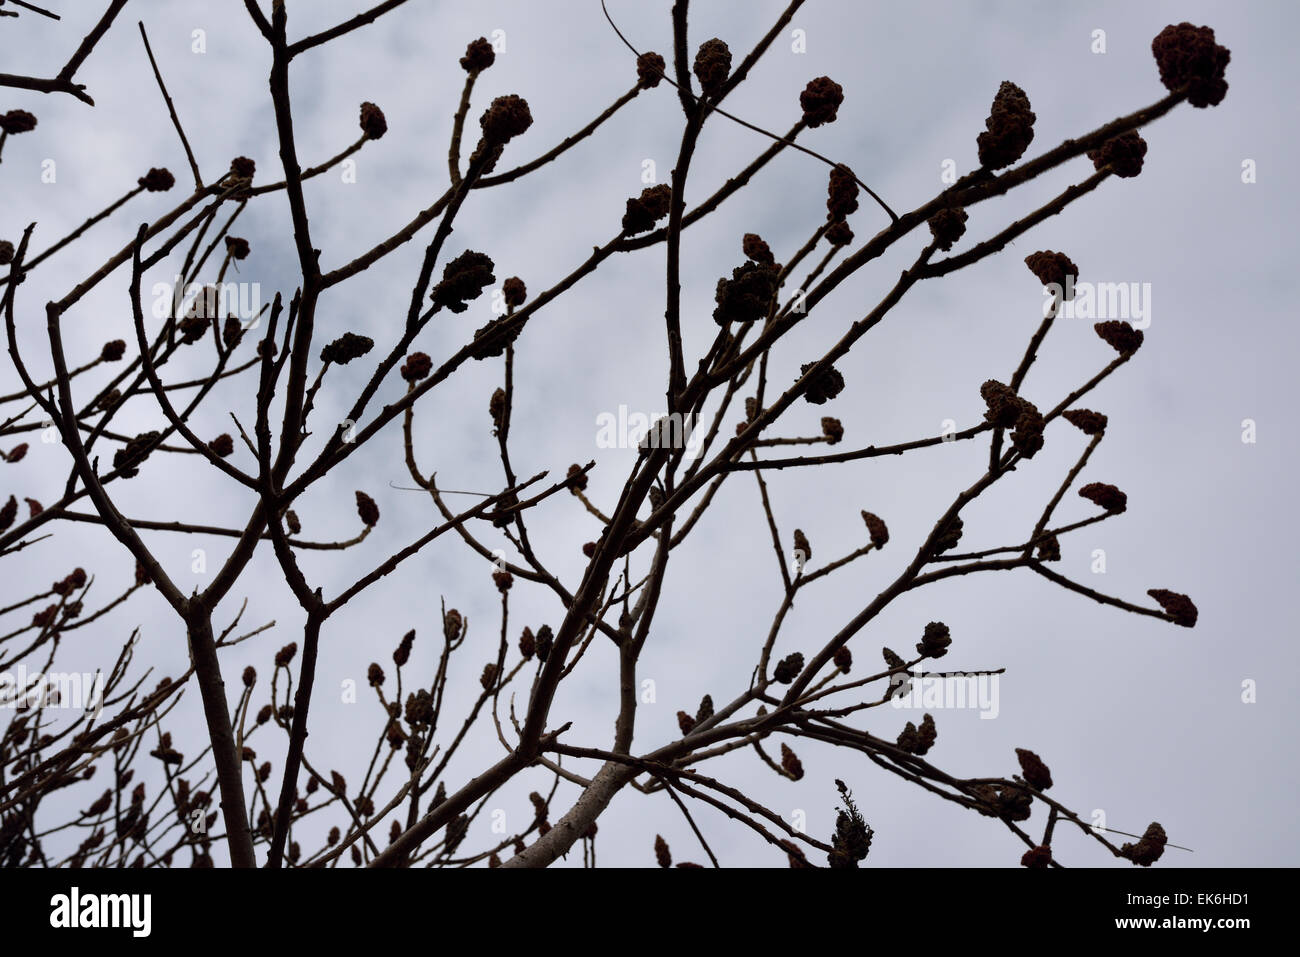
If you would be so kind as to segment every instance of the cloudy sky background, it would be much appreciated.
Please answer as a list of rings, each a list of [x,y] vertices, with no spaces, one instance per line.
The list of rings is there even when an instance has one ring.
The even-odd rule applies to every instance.
[[[806,32],[806,54],[779,39],[725,107],[776,132],[793,125],[805,82],[826,73],[846,90],[838,121],[799,141],[850,166],[899,212],[919,206],[939,191],[942,163],[976,167],[976,138],[1000,80],[1023,86],[1038,117],[1028,158],[1164,96],[1149,41],[1168,22],[1209,24],[1232,54],[1225,102],[1204,111],[1183,106],[1142,132],[1151,147],[1139,179],[1112,180],[994,257],[939,281],[922,283],[839,364],[848,387],[827,407],[798,403],[768,435],[816,435],[823,413],[845,422],[845,449],[899,442],[980,421],[980,382],[1010,377],[1041,314],[1041,291],[1022,259],[1039,248],[1066,251],[1087,281],[1151,283],[1153,314],[1144,349],[1082,403],[1111,416],[1106,438],[1078,480],[1115,483],[1129,494],[1129,512],[1064,538],[1058,571],[1088,586],[1145,606],[1148,587],[1189,593],[1201,611],[1195,630],[1101,606],[1024,570],[964,577],[905,595],[852,641],[856,675],[879,664],[881,645],[909,651],[931,619],[953,629],[946,669],[1004,668],[997,720],[968,711],[934,711],[940,736],[928,759],[958,777],[1015,774],[1015,747],[1032,748],[1052,767],[1055,797],[1085,816],[1101,808],[1110,826],[1139,833],[1154,819],[1193,854],[1169,849],[1161,865],[1288,865],[1296,862],[1294,717],[1300,662],[1294,640],[1294,435],[1296,197],[1286,178],[1297,148],[1291,42],[1300,19],[1291,3],[873,4],[811,0],[790,25]],[[355,140],[358,103],[378,102],[391,129],[359,154],[354,184],[331,172],[307,184],[313,239],[331,269],[388,237],[446,189],[446,143],[465,74],[456,63],[469,40],[502,29],[507,47],[475,87],[471,124],[494,95],[523,94],[536,122],[508,148],[501,170],[545,152],[635,83],[634,62],[592,0],[408,4],[406,8],[294,61],[291,76],[299,157],[311,166]],[[142,19],[207,182],[241,154],[257,160],[259,183],[281,178],[267,83],[269,50],[240,5],[136,1],[78,73],[98,105],[6,89],[1,106],[36,112],[39,128],[5,143],[0,237],[15,241],[33,220],[37,252],[122,195],[151,165],[171,168],[177,189],[143,196],[38,270],[19,292],[20,341],[38,379],[49,367],[42,310],[183,197],[190,174],[140,45]],[[518,342],[511,458],[521,476],[596,459],[588,494],[610,509],[636,452],[596,448],[596,417],[603,412],[663,410],[663,246],[615,257],[533,320]],[[674,714],[709,692],[720,705],[744,688],[780,597],[780,580],[752,474],[737,474],[672,563],[639,677],[655,680],[658,703],[640,708],[636,747],[647,751],[678,736]],[[418,630],[408,681],[436,667],[441,599],[470,618],[470,640],[456,660],[443,729],[457,728],[501,628],[491,566],[447,535],[355,601],[326,625],[307,759],[359,782],[383,719],[363,680],[369,661],[385,664],[404,631]],[[665,182],[675,159],[682,111],[667,84],[642,94],[589,140],[524,180],[471,195],[442,258],[481,249],[536,295],[613,236],[649,158]],[[973,442],[766,478],[784,543],[803,528],[818,566],[866,543],[861,508],[889,522],[891,544],[801,593],[776,649],[810,654],[896,576],[952,497],[982,475],[988,444]],[[710,764],[708,771],[828,840],[837,800],[831,778],[845,779],[876,833],[869,865],[1016,865],[1024,846],[1000,824],[933,797],[857,756],[795,739],[806,777],[783,781],[746,751]],[[689,368],[711,339],[714,283],[740,261],[740,235],[758,231],[784,262],[824,217],[826,166],[790,151],[683,239],[683,326]],[[352,490],[368,490],[383,513],[377,531],[354,550],[303,554],[303,571],[330,597],[440,519],[423,496],[389,487],[410,484],[393,427],[297,503],[307,539],[343,539],[358,532]],[[375,354],[327,376],[306,461],[399,333],[430,227],[374,268],[326,294],[317,317],[320,344],[348,330],[375,337]],[[497,491],[503,483],[486,402],[502,378],[502,359],[471,363],[416,409],[417,459],[448,488]],[[1021,543],[1087,439],[1057,421],[1042,453],[966,510],[961,552]],[[111,489],[126,516],[242,525],[253,499],[213,470],[171,455]],[[772,356],[769,391],[784,388],[880,298],[929,237],[922,229],[838,288]],[[8,559],[6,605],[83,565],[96,576],[90,609],[126,587],[134,563],[109,535],[91,526],[59,525],[57,536]],[[221,629],[248,599],[242,626],[277,625],[223,658],[231,693],[246,662],[259,666],[263,703],[275,648],[301,637],[301,615],[266,548],[216,613]],[[82,671],[108,663],[132,626],[142,627],[141,659],[172,675],[186,662],[183,631],[161,598],[149,593],[68,644],[60,665]],[[601,864],[649,866],[655,832],[664,834],[679,860],[704,858],[672,801],[624,791],[600,820]],[[60,2],[61,24],[31,15],[0,22],[0,70],[51,76],[98,17],[98,5]],[[617,706],[617,657],[600,640],[556,700],[550,725],[574,720],[569,742],[607,747]],[[287,205],[279,192],[253,202],[233,230],[254,248],[235,278],[291,297],[297,276]],[[1078,319],[1058,321],[1021,391],[1046,410],[1114,356]],[[573,590],[598,523],[567,494],[530,513],[530,534],[544,562]],[[73,364],[131,333],[126,270],[118,270],[64,320]],[[768,145],[765,139],[716,117],[705,127],[686,201],[700,201]],[[715,0],[693,5],[690,47],[718,35],[740,61],[785,5]],[[1092,173],[1082,157],[1010,196],[974,207],[960,252]],[[231,539],[145,534],[180,588],[203,587],[228,552]],[[25,461],[4,467],[5,493],[55,499],[70,461],[60,446],[34,443]],[[784,866],[784,858],[716,811],[694,812],[723,865]],[[671,54],[670,4],[610,2],[610,13],[637,47]],[[439,315],[416,342],[438,362],[492,316],[486,294],[464,316]],[[193,422],[201,436],[230,430],[229,410],[252,426],[251,378],[221,386]],[[511,663],[521,626],[558,625],[563,612],[550,592],[517,581],[510,604]],[[289,35],[299,38],[352,16],[359,2],[289,2]],[[491,801],[514,831],[530,818],[527,790],[548,790],[550,775],[536,769]],[[504,753],[485,723],[450,768],[452,790]],[[1125,866],[1074,829],[1057,827],[1056,852],[1066,865]],[[171,723],[182,751],[202,746],[197,691]],[[877,708],[860,725],[889,739],[920,714]],[[886,223],[867,197],[850,222],[862,243]],[[205,342],[173,365],[171,378],[201,374],[212,353]],[[114,426],[144,430],[161,418],[141,399]],[[1056,512],[1056,525],[1094,514],[1072,491]],[[250,744],[278,767],[283,744],[263,730]],[[487,813],[474,823],[466,848],[493,841]],[[361,704],[340,703],[346,679],[362,685]],[[369,411],[404,391],[394,375]],[[190,573],[193,549],[206,549],[208,573]],[[1242,443],[1242,420],[1257,422],[1257,443]],[[1245,680],[1258,682],[1258,703],[1241,702]],[[1091,573],[1094,549],[1105,549],[1106,574]],[[552,820],[578,795],[564,784]],[[1241,182],[1246,159],[1257,163],[1258,183]],[[1096,29],[1106,31],[1106,54],[1090,52]],[[193,30],[205,30],[206,53],[192,53]],[[172,261],[144,283],[170,279]],[[1042,807],[1025,827],[1041,835]],[[40,182],[50,158],[58,180]]]

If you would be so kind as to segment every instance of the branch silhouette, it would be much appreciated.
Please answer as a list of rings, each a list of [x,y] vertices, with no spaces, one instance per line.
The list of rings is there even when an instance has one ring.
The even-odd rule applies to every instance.
[[[687,0],[672,5],[672,61],[632,44],[601,0],[602,14],[631,55],[628,79],[589,77],[610,87],[608,106],[563,138],[498,172],[534,124],[530,103],[517,93],[480,101],[478,82],[500,52],[485,36],[467,44],[439,194],[369,249],[324,249],[306,184],[396,140],[378,104],[359,104],[359,137],[323,162],[304,168],[290,78],[298,56],[331,57],[337,41],[384,19],[417,16],[402,0],[384,1],[323,31],[291,41],[286,3],[243,4],[269,56],[267,136],[280,161],[269,177],[244,155],[207,180],[198,161],[215,147],[186,136],[141,22],[143,48],[194,180],[193,192],[148,222],[123,223],[123,210],[177,186],[171,171],[153,166],[123,196],[29,257],[36,224],[0,244],[0,292],[12,380],[0,396],[0,464],[21,485],[30,441],[67,467],[62,487],[0,502],[0,559],[59,558],[62,576],[34,594],[6,596],[0,617],[0,866],[93,867],[549,866],[581,841],[585,865],[595,866],[598,819],[615,802],[665,793],[709,865],[726,863],[703,806],[740,825],[782,865],[856,868],[868,857],[874,830],[843,780],[820,782],[837,806],[834,832],[812,835],[782,819],[769,795],[746,792],[700,767],[740,751],[773,774],[773,789],[806,776],[798,748],[833,749],[1001,824],[1026,846],[1025,867],[1060,867],[1052,841],[1058,824],[1073,825],[1111,855],[1147,867],[1172,846],[1159,822],[1139,834],[1093,827],[1051,794],[1053,774],[1035,752],[1014,748],[1020,773],[945,770],[927,760],[941,745],[933,715],[890,729],[885,706],[930,680],[996,680],[1009,666],[984,660],[942,621],[915,622],[915,653],[881,648],[882,665],[865,666],[874,621],[905,594],[961,576],[1025,570],[1075,596],[1187,628],[1199,615],[1189,595],[1153,587],[1146,602],[1098,592],[1051,568],[1077,531],[1124,515],[1128,496],[1112,484],[1084,480],[1109,419],[1078,402],[1138,356],[1144,333],[1123,320],[1097,322],[1098,371],[1082,383],[1043,383],[1033,403],[1021,390],[1082,270],[1062,251],[1027,255],[1025,291],[1056,290],[1006,382],[987,378],[961,429],[907,438],[888,429],[834,452],[854,426],[827,414],[810,435],[798,413],[834,402],[844,388],[843,360],[919,285],[992,258],[1042,223],[1143,169],[1143,128],[1183,104],[1200,109],[1222,101],[1229,55],[1208,27],[1169,25],[1151,46],[1167,96],[1028,158],[1037,118],[1019,85],[1002,82],[976,141],[980,165],[898,214],[848,167],[799,142],[840,117],[844,88],[826,76],[811,78],[783,135],[722,109],[803,6],[793,0],[736,66],[723,39],[692,40]],[[614,257],[653,247],[664,256],[662,353],[634,358],[661,373],[667,413],[647,423],[627,472],[599,493],[588,480],[623,466],[602,457],[569,465],[511,421],[518,408],[543,400],[516,382],[516,364],[531,355],[523,330],[561,321],[554,307]],[[739,472],[753,473],[762,528],[745,541],[775,555],[772,581],[741,597],[777,607],[734,684],[677,711],[677,731],[656,741],[646,729],[638,683],[647,650],[664,640],[668,566],[698,543],[704,515],[734,490]],[[502,276],[488,251],[448,252],[452,232],[480,213],[482,193],[566,164],[666,83],[682,108],[673,173],[592,225],[602,240],[567,256],[549,277]],[[988,451],[919,540],[892,538],[886,519],[858,505],[863,541],[829,560],[770,494],[771,476],[911,454],[921,469],[939,446],[988,441]],[[826,172],[825,218],[795,212],[802,240],[783,249],[747,232],[717,269],[713,333],[693,352],[682,257],[689,229],[719,209],[786,201],[762,191],[760,173],[786,152]],[[474,623],[442,598],[437,620],[392,638],[391,665],[369,660],[339,615],[362,595],[402,598],[391,575],[447,547],[479,565],[493,620]],[[1010,486],[1048,442],[1079,451],[1049,499],[966,552],[965,510],[995,486]],[[318,735],[325,648],[358,674],[375,741],[341,772]],[[410,289],[404,315],[329,337],[329,292],[373,270]],[[267,305],[243,297],[271,257],[232,229],[249,206],[282,195],[293,254]],[[704,129],[719,118],[772,140],[701,201],[687,203]],[[1092,166],[1036,209],[978,239],[967,239],[968,210],[1085,156]],[[865,564],[885,567],[888,584],[846,616],[797,637],[787,625],[797,597],[828,589]],[[140,625],[125,624],[142,592],[158,592],[190,665],[160,680],[139,654]],[[606,741],[576,730],[569,691],[596,674],[594,645],[618,656],[617,699]],[[400,428],[406,476],[382,514],[404,541],[378,560],[338,554],[378,546],[381,504],[356,485]],[[443,440],[416,432],[437,393],[436,417],[470,421],[498,479],[464,482]],[[896,246],[910,263],[876,302],[845,321],[828,314],[837,289]],[[53,80],[0,75],[0,87],[89,97],[73,79],[126,2],[115,0]],[[222,561],[189,595],[164,543],[199,534],[224,544]],[[223,488],[225,519],[175,512],[174,498],[126,492],[189,486],[198,476]],[[235,634],[272,561],[297,606]],[[92,291],[116,295],[135,335],[89,348]],[[52,552],[66,524],[104,536],[97,575]],[[472,829],[491,801],[527,791],[532,809],[524,826]],[[557,519],[591,530],[578,576],[545,535]],[[865,193],[889,221],[859,245],[849,224]],[[121,649],[110,668],[81,672],[90,633]],[[552,604],[550,621],[510,621],[523,588]],[[60,298],[37,304],[24,284],[58,263]],[[19,109],[0,115],[1,143],[36,129],[36,116]],[[476,362],[500,377],[487,405],[465,385]],[[772,376],[778,345],[806,358],[793,383]],[[112,236],[104,262],[74,257],[91,229]],[[178,282],[146,305],[145,276],[165,266]],[[419,269],[407,276],[392,254],[421,235]],[[1096,511],[1081,519],[1055,517],[1072,490]],[[674,865],[668,841],[646,836],[646,862]],[[836,337],[816,346],[806,319],[816,309]],[[204,720],[184,722],[180,701],[193,686]],[[449,320],[474,308],[485,321],[470,335]],[[235,672],[233,647],[269,663]],[[952,652],[970,668],[924,671]],[[1022,828],[1037,808],[1046,817],[1040,837]],[[29,334],[36,311],[44,313],[44,341]],[[475,504],[453,511],[451,495],[473,496]]]

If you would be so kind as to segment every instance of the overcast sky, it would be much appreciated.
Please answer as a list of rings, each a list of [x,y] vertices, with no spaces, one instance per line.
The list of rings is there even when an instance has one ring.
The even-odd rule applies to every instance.
[[[1128,513],[1063,538],[1061,574],[1142,606],[1149,587],[1189,593],[1201,612],[1194,630],[1097,604],[1023,570],[943,581],[898,599],[851,643],[859,672],[879,664],[881,645],[909,652],[927,621],[946,621],[954,639],[944,669],[1003,668],[997,718],[935,709],[939,740],[927,759],[959,777],[1018,774],[1014,748],[1032,748],[1051,766],[1058,801],[1128,832],[1159,820],[1174,844],[1159,866],[1296,864],[1294,701],[1300,693],[1292,597],[1297,573],[1294,480],[1296,221],[1293,39],[1300,21],[1293,3],[863,3],[811,0],[726,105],[736,115],[779,132],[796,122],[804,83],[825,73],[845,88],[838,121],[799,141],[851,167],[899,212],[920,206],[940,190],[945,160],[963,174],[977,167],[976,139],[1001,80],[1021,85],[1038,117],[1028,157],[1163,97],[1149,41],[1167,23],[1209,24],[1232,53],[1226,100],[1210,109],[1181,106],[1142,132],[1150,147],[1140,178],[1114,179],[983,263],[918,287],[838,365],[848,386],[826,407],[797,403],[769,435],[816,435],[822,414],[843,420],[846,448],[901,442],[981,420],[980,382],[1010,377],[1041,314],[1042,291],[1022,260],[1039,248],[1066,251],[1086,281],[1151,284],[1151,319],[1142,351],[1081,404],[1111,416],[1105,439],[1078,480],[1115,483],[1129,494]],[[390,132],[360,151],[354,184],[331,172],[307,184],[313,240],[329,270],[392,234],[446,189],[446,143],[465,75],[456,62],[470,39],[503,31],[504,49],[476,85],[470,123],[497,94],[524,95],[536,122],[507,148],[503,169],[541,154],[597,114],[635,83],[634,61],[591,0],[414,3],[292,64],[298,156],[313,165],[355,140],[361,100],[383,107]],[[151,165],[171,168],[178,188],[141,197],[35,273],[20,291],[21,344],[35,370],[49,369],[43,310],[187,192],[188,167],[145,59],[135,21],[142,20],[207,182],[241,154],[257,160],[259,183],[281,178],[267,83],[269,51],[240,5],[134,0],[78,74],[97,104],[5,89],[0,107],[31,109],[40,126],[4,144],[0,238],[16,241],[33,220],[37,252],[122,195]],[[596,447],[600,413],[663,411],[663,246],[617,256],[535,318],[518,342],[511,458],[522,476],[596,459],[588,494],[608,512],[637,453]],[[647,751],[677,737],[675,712],[741,692],[780,599],[780,580],[752,474],[729,478],[710,513],[673,561],[638,677],[654,679],[658,701],[639,710],[636,748]],[[812,653],[900,572],[950,500],[982,474],[988,445],[974,442],[766,477],[784,543],[801,527],[819,565],[866,544],[861,508],[888,521],[890,545],[800,594],[776,651]],[[642,94],[589,140],[525,180],[472,194],[442,257],[481,249],[536,294],[617,233],[625,199],[640,192],[646,159],[666,182],[680,138],[681,108],[667,84]],[[326,625],[307,759],[359,781],[383,721],[377,703],[341,704],[339,686],[389,656],[404,631],[417,629],[412,675],[436,666],[439,601],[468,615],[471,635],[456,667],[444,728],[457,727],[501,626],[490,566],[449,535],[353,602]],[[710,764],[711,772],[828,841],[841,777],[876,831],[868,866],[1016,865],[1024,846],[999,823],[943,801],[855,756],[795,739],[804,780],[780,780],[749,751]],[[741,234],[759,232],[783,262],[824,218],[826,166],[789,152],[683,238],[683,328],[689,369],[712,338],[714,284],[740,262]],[[406,491],[399,430],[390,429],[298,503],[305,537],[324,541],[355,535],[354,488],[375,496],[383,518],[362,547],[302,555],[304,573],[330,597],[439,519],[425,496]],[[417,458],[447,488],[496,492],[503,482],[487,407],[502,361],[471,362],[416,410]],[[1039,455],[964,512],[963,551],[1022,543],[1087,439],[1058,420]],[[346,330],[374,336],[381,356],[399,334],[430,227],[374,268],[325,295],[316,321],[321,344]],[[213,471],[169,456],[112,489],[126,516],[242,524],[252,498]],[[880,298],[929,237],[922,229],[838,288],[772,356],[771,388],[784,388]],[[82,564],[96,576],[91,607],[128,583],[133,562],[107,533],[78,524],[8,560],[8,604]],[[223,659],[228,683],[251,661],[267,680],[275,648],[301,637],[301,616],[266,549],[217,611],[219,629],[248,601],[243,625],[277,624]],[[679,860],[704,858],[672,801],[624,791],[600,820],[601,864],[650,866],[654,833],[663,833]],[[186,662],[183,632],[159,596],[147,594],[66,650],[64,668],[93,669],[138,624],[143,659],[174,675]],[[3,71],[51,76],[94,22],[99,4],[52,1],[63,22],[31,16],[0,22]],[[572,720],[569,742],[608,747],[617,703],[617,655],[599,640],[552,708],[551,726]],[[1086,319],[1058,321],[1021,391],[1046,410],[1113,358]],[[236,278],[291,297],[297,277],[287,206],[280,192],[251,204],[233,231],[253,245]],[[598,523],[565,494],[530,514],[541,558],[574,589]],[[117,271],[65,319],[72,362],[88,361],[108,338],[132,339],[126,270]],[[720,36],[739,61],[785,6],[771,0],[694,3],[689,46]],[[714,117],[695,156],[686,201],[700,201],[768,145],[763,137]],[[961,251],[1093,172],[1082,157],[1012,195],[973,208]],[[145,537],[182,590],[204,586],[229,550],[230,539],[150,533]],[[35,443],[25,462],[4,467],[4,493],[55,499],[69,465],[63,448]],[[711,808],[695,814],[723,865],[785,866],[783,857]],[[610,0],[610,13],[634,45],[671,55],[670,3]],[[372,357],[331,373],[317,405],[310,456],[374,369]],[[438,362],[492,316],[486,294],[462,316],[439,315],[416,342]],[[251,426],[251,379],[218,388],[194,426],[201,435],[231,431],[230,410]],[[510,609],[511,661],[520,629],[563,618],[552,593],[516,582]],[[289,1],[289,35],[299,37],[352,16],[360,0]],[[504,753],[485,725],[451,766],[451,790]],[[1057,828],[1056,853],[1066,865],[1125,866],[1075,830]],[[539,769],[493,799],[514,830],[531,816],[526,791],[550,786]],[[204,740],[196,692],[171,727],[184,751]],[[922,713],[875,709],[860,726],[889,739]],[[886,223],[866,197],[850,221],[860,244]],[[155,428],[157,412],[138,401],[117,427]],[[1094,514],[1072,491],[1055,514],[1061,524]],[[206,342],[175,365],[176,379],[210,361]],[[490,842],[488,814],[477,819],[466,847]],[[282,747],[262,732],[254,745],[278,766]],[[193,550],[207,551],[207,573],[190,573]],[[394,375],[372,410],[404,388]],[[579,793],[565,784],[551,820]],[[1242,703],[1245,681],[1257,682],[1257,704]],[[171,261],[145,283],[170,279]]]

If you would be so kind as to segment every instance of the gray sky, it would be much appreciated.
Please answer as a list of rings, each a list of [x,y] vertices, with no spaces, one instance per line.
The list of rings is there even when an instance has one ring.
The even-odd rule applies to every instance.
[[[1086,281],[1151,283],[1152,317],[1141,352],[1081,404],[1111,416],[1107,436],[1078,481],[1113,482],[1129,494],[1129,512],[1064,538],[1058,571],[1090,587],[1145,606],[1148,587],[1189,593],[1201,611],[1194,630],[1100,606],[1023,570],[958,578],[902,597],[852,641],[857,673],[878,663],[881,645],[909,651],[928,620],[946,621],[954,638],[943,669],[1004,668],[997,720],[939,709],[932,762],[960,777],[1017,774],[1015,747],[1034,749],[1053,769],[1054,796],[1085,816],[1101,808],[1110,826],[1139,833],[1154,819],[1193,854],[1169,849],[1160,866],[1296,864],[1294,721],[1285,703],[1300,692],[1290,594],[1296,580],[1295,517],[1285,508],[1298,458],[1288,427],[1294,404],[1295,193],[1284,178],[1298,147],[1294,121],[1296,8],[1290,3],[871,4],[810,0],[791,25],[806,32],[806,54],[780,39],[725,108],[777,132],[794,124],[804,83],[826,73],[846,91],[838,121],[799,140],[852,168],[899,212],[933,197],[946,159],[962,174],[977,166],[975,140],[1002,79],[1023,86],[1038,117],[1028,157],[1163,97],[1149,41],[1167,23],[1209,24],[1232,54],[1225,102],[1209,110],[1181,106],[1142,132],[1150,147],[1140,178],[1114,179],[983,263],[917,287],[839,364],[848,387],[826,407],[798,403],[769,435],[816,435],[821,414],[844,421],[845,449],[897,442],[979,422],[981,381],[1010,378],[1041,313],[1042,293],[1022,259],[1039,248],[1066,251]],[[471,125],[493,96],[517,92],[529,101],[535,124],[507,148],[502,170],[547,150],[632,86],[635,66],[593,0],[488,0],[407,7],[292,64],[298,155],[312,165],[356,139],[358,103],[371,99],[386,111],[389,134],[360,151],[354,184],[332,172],[307,184],[313,239],[331,269],[391,234],[446,189],[446,140],[464,76],[456,62],[470,39],[502,29],[506,48],[475,86]],[[42,303],[65,292],[186,192],[187,166],[142,52],[135,21],[142,19],[207,181],[238,154],[256,159],[259,183],[281,178],[266,80],[270,52],[238,4],[133,2],[78,75],[98,104],[5,90],[2,106],[36,112],[39,128],[5,143],[0,237],[15,240],[33,219],[38,252],[126,191],[151,166],[168,166],[179,182],[169,195],[146,194],[34,274],[20,291],[21,342],[33,367],[48,369]],[[588,494],[610,509],[636,452],[595,446],[601,412],[663,410],[663,246],[617,256],[529,323],[518,344],[511,456],[520,475],[596,459]],[[637,716],[642,751],[677,737],[675,712],[742,691],[780,598],[780,581],[752,475],[735,475],[672,566],[639,677],[654,679],[658,698]],[[589,140],[527,179],[471,196],[443,256],[477,248],[538,293],[617,233],[625,199],[640,192],[645,159],[666,182],[680,137],[681,109],[668,85],[644,93]],[[972,442],[767,478],[783,540],[803,528],[818,565],[865,544],[864,507],[889,522],[890,545],[802,593],[776,649],[810,654],[896,576],[952,497],[981,475],[988,445]],[[440,597],[472,623],[445,714],[456,728],[501,626],[489,565],[448,536],[356,600],[326,626],[308,760],[359,781],[383,718],[372,698],[344,705],[336,689],[389,657],[404,630],[417,628],[414,669],[434,668]],[[846,780],[876,833],[869,865],[1016,865],[1024,848],[1001,824],[944,802],[852,755],[792,740],[807,774],[797,784],[778,778],[749,751],[712,763],[710,772],[829,839],[838,777]],[[758,231],[783,262],[824,218],[826,166],[790,152],[683,238],[683,327],[689,368],[711,339],[714,283],[740,261],[740,235]],[[348,538],[358,529],[351,490],[369,490],[383,513],[376,533],[355,550],[304,554],[304,572],[329,597],[439,519],[423,496],[405,491],[399,431],[392,428],[299,503],[306,538]],[[471,363],[417,408],[418,461],[452,489],[498,490],[502,482],[487,406],[502,360]],[[1087,439],[1058,421],[1040,454],[965,511],[964,551],[1021,543]],[[430,227],[380,265],[326,295],[317,319],[322,343],[348,329],[375,337],[380,356],[399,332]],[[929,237],[922,229],[838,288],[772,356],[770,389],[782,388],[873,306]],[[113,488],[125,515],[241,524],[252,499],[213,472],[169,457]],[[102,602],[130,580],[132,560],[105,532],[74,525],[8,563],[14,596],[86,565]],[[301,617],[267,549],[217,612],[222,628],[247,598],[244,625],[277,624],[224,661],[229,682],[251,660],[268,680],[273,650],[300,637]],[[704,857],[670,800],[625,791],[599,821],[602,864],[648,866],[657,831],[681,860]],[[68,651],[66,667],[93,668],[138,623],[143,659],[174,675],[185,659],[183,632],[159,597],[147,595]],[[1113,357],[1082,318],[1058,321],[1021,391],[1046,410]],[[617,700],[617,656],[600,641],[557,699],[550,724],[574,721],[570,742],[607,747]],[[51,75],[97,17],[96,4],[61,4],[62,24],[28,16],[0,27],[4,71]],[[287,205],[277,193],[251,205],[233,231],[253,244],[237,278],[291,297],[296,273]],[[530,533],[544,560],[573,589],[598,524],[566,494],[531,514]],[[105,339],[132,338],[124,269],[88,296],[66,320],[75,363],[91,358]],[[693,4],[690,45],[721,36],[739,61],[785,4],[714,0]],[[702,200],[768,143],[718,117],[705,127],[686,201]],[[1092,173],[1082,157],[1012,195],[973,208],[960,252]],[[181,588],[201,587],[224,558],[230,540],[155,534],[146,538]],[[723,865],[784,865],[784,858],[714,810],[694,810]],[[670,3],[610,2],[610,12],[634,45],[671,55]],[[34,444],[25,462],[4,469],[15,494],[54,498],[69,461],[60,446]],[[439,361],[492,316],[486,295],[461,316],[439,315],[416,342]],[[327,377],[309,456],[373,369],[373,356]],[[515,583],[510,612],[511,661],[522,625],[559,624],[562,609],[548,591]],[[195,429],[214,435],[252,417],[250,380],[217,390]],[[358,2],[288,2],[292,37],[350,17]],[[452,787],[503,754],[485,725],[451,766]],[[1065,864],[1109,866],[1108,854],[1076,831],[1057,828],[1056,853]],[[493,800],[514,830],[532,814],[525,793],[550,781],[537,770]],[[889,739],[920,714],[878,708],[860,726]],[[203,740],[196,693],[172,726],[183,751]],[[867,197],[850,221],[861,243],[885,223]],[[1055,514],[1062,523],[1094,513],[1071,491]],[[141,401],[117,426],[153,427],[158,417]],[[206,343],[177,363],[174,376],[210,360]],[[208,573],[188,572],[195,548],[207,550]],[[251,742],[278,766],[282,742]],[[402,393],[395,375],[371,409]],[[467,843],[491,840],[485,813]],[[57,182],[41,183],[41,161],[56,162]],[[1258,703],[1241,702],[1245,680],[1257,682]],[[1242,443],[1243,419],[1256,422],[1257,442]],[[1256,162],[1258,182],[1242,183],[1243,161]],[[1106,574],[1091,572],[1094,549],[1106,553]],[[563,786],[552,821],[578,793]],[[205,30],[206,53],[192,53],[193,30]],[[1096,30],[1105,30],[1106,53],[1090,52]]]

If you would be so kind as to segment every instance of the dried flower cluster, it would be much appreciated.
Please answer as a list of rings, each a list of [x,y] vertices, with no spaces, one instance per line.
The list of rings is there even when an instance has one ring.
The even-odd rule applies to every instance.
[[[1104,483],[1095,482],[1082,486],[1077,493],[1110,513],[1123,513],[1127,508],[1127,495],[1122,491],[1113,485]]]
[[[1106,141],[1100,148],[1089,151],[1087,155],[1097,170],[1108,168],[1117,176],[1123,178],[1135,177],[1141,173],[1148,145],[1137,131],[1132,130]]]
[[[639,197],[627,199],[625,214],[622,221],[622,229],[629,235],[645,232],[653,228],[656,222],[668,215],[671,201],[671,188],[665,183],[643,189]]]
[[[1154,822],[1148,826],[1141,839],[1136,844],[1130,843],[1123,844],[1121,848],[1121,854],[1139,866],[1147,867],[1159,860],[1163,853],[1168,840],[1166,834],[1160,823]]]
[[[1030,102],[1024,91],[1014,83],[1003,81],[994,99],[990,115],[985,121],[986,131],[978,135],[977,140],[980,163],[984,169],[994,170],[1013,164],[1022,156],[1034,138],[1033,125],[1037,117],[1030,108]]]
[[[732,323],[749,323],[765,317],[779,288],[780,271],[777,264],[749,261],[733,269],[731,279],[723,278],[718,280],[715,295],[716,306],[713,313],[713,319],[720,327]]]
[[[1168,25],[1153,39],[1151,49],[1157,63],[1161,82],[1172,92],[1186,92],[1189,105],[1200,108],[1219,104],[1226,94],[1228,86],[1223,76],[1230,59],[1230,51],[1216,43],[1213,29],[1206,26],[1197,27],[1188,22],[1182,22],[1176,25]]]
[[[445,308],[454,313],[464,313],[468,308],[468,303],[478,298],[485,288],[495,283],[494,264],[489,256],[472,250],[468,250],[446,264],[441,281],[435,285],[430,295],[435,307]]]
[[[722,89],[730,74],[732,56],[727,44],[718,38],[713,38],[704,42],[698,49],[693,66],[693,71],[700,83],[702,90],[707,97],[715,96]]]
[[[492,45],[484,36],[468,43],[465,55],[460,60],[460,65],[467,73],[476,74],[492,66],[495,61],[495,51]]]
[[[800,105],[803,112],[803,121],[808,127],[814,128],[834,122],[844,99],[843,88],[828,77],[823,76],[811,80],[800,95]]]

